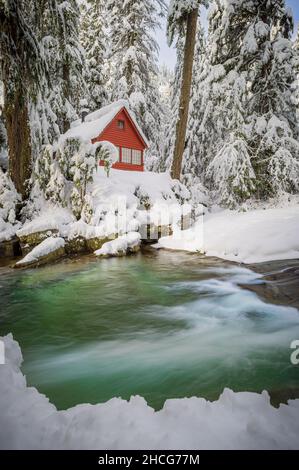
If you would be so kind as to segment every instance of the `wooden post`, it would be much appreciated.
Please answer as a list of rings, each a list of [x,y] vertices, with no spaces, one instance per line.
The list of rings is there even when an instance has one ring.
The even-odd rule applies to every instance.
[[[195,46],[196,42],[196,35],[198,15],[198,8],[189,13],[187,18],[185,47],[184,48],[184,59],[182,80],[178,120],[176,128],[176,139],[173,159],[171,171],[171,175],[173,179],[180,179],[181,173],[183,154],[184,153],[189,110],[193,67]]]

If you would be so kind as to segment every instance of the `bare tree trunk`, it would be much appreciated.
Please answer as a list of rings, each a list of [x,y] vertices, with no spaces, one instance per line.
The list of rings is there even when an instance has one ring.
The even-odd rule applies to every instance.
[[[62,69],[63,85],[63,91],[64,105],[67,99],[69,102],[70,93],[70,71],[68,62],[64,62]],[[63,134],[69,130],[70,128],[70,124],[69,119],[68,119],[66,114],[66,110],[64,108],[64,111],[62,121],[62,132]]]
[[[183,155],[185,147],[186,133],[188,120],[191,90],[194,55],[196,40],[196,35],[198,15],[198,8],[188,14],[186,36],[184,52],[184,61],[179,110],[179,116],[176,128],[176,139],[173,160],[171,171],[171,175],[173,179],[180,179],[181,173]]]
[[[28,115],[28,107],[24,92],[22,85],[19,85],[15,90],[13,94],[5,95],[4,113],[6,125],[9,154],[9,174],[18,192],[22,195],[23,199],[26,199],[28,195],[28,188],[27,184],[31,174],[31,144],[30,129]]]

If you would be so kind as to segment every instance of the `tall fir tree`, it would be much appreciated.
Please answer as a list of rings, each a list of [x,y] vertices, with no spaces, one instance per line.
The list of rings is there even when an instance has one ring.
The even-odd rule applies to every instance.
[[[28,194],[28,187],[27,183],[31,174],[32,155],[31,150],[31,138],[29,110],[30,93],[34,93],[38,87],[39,79],[43,72],[44,63],[41,48],[32,25],[32,12],[39,8],[37,0],[0,0],[0,49],[1,77],[4,87],[4,103],[3,107],[9,152],[9,173],[18,192],[25,198]]]
[[[83,79],[84,57],[84,52],[79,40],[80,24],[80,9],[78,0],[56,0],[57,19],[56,24],[56,35],[58,48],[56,51],[56,76],[58,92],[62,106],[58,103],[59,108],[55,110],[58,117],[60,131],[65,132],[69,129],[71,121],[75,119],[80,108],[80,100],[85,97],[86,91]]]
[[[296,36],[296,37],[294,41],[293,48],[295,52],[295,65],[296,77],[295,81],[293,85],[293,94],[294,102],[296,106],[297,118],[297,122],[299,122],[299,71],[299,29]]]
[[[190,107],[186,135],[186,140],[182,165],[182,173],[184,182],[191,186],[194,182],[194,178],[201,176],[204,166],[204,155],[202,143],[202,137],[203,131],[202,126],[202,122],[207,109],[207,103],[205,99],[206,81],[207,75],[209,70],[206,53],[206,35],[199,19],[197,30],[192,82],[190,98]],[[169,170],[171,167],[174,149],[176,125],[179,113],[179,99],[182,75],[184,48],[184,37],[179,35],[176,47],[177,55],[177,59],[173,84],[172,89],[171,110],[170,114],[171,118],[167,131],[167,137],[165,147],[164,159],[162,163],[162,168]]]
[[[93,111],[100,108],[106,104],[108,100],[107,86],[109,69],[108,68],[108,54],[110,38],[108,33],[107,14],[107,2],[104,0],[87,0],[87,2],[82,4],[82,18],[80,34],[81,42],[86,54],[86,61],[84,71],[84,76],[86,84],[88,99],[87,105],[89,110]]]
[[[165,141],[162,158],[160,159],[160,163],[159,167],[160,171],[165,171],[171,169],[172,162],[175,144],[176,132],[176,125],[178,120],[179,112],[179,101],[181,85],[183,64],[184,46],[184,39],[181,35],[177,38],[176,49],[176,64],[173,78],[171,86],[170,110],[168,122],[165,137]]]
[[[109,0],[110,28],[112,47],[111,63],[112,71],[112,87],[111,94],[112,100],[127,99],[151,145],[149,152],[155,155],[161,154],[161,144],[162,138],[161,133],[163,112],[159,92],[155,84],[155,78],[158,72],[157,63],[158,45],[153,34],[160,24],[160,17],[165,13],[165,0],[126,0],[122,2]]]
[[[193,75],[190,100],[190,106],[187,129],[186,136],[186,142],[182,166],[183,179],[191,184],[192,184],[192,176],[198,177],[201,173],[203,168],[203,164],[201,152],[202,148],[200,136],[201,132],[203,104],[203,85],[206,78],[207,71],[206,54],[206,39],[205,34],[200,21],[198,23],[196,40],[195,53],[193,68]]]
[[[170,0],[167,25],[168,41],[170,45],[173,43],[174,37],[179,36],[184,38],[184,53],[181,84],[179,110],[178,119],[176,125],[176,136],[171,170],[171,174],[174,179],[180,179],[181,174],[184,151],[186,147],[186,136],[189,113],[190,99],[192,83],[192,77],[194,61],[194,56],[196,41],[196,33],[199,14],[199,10],[202,4],[206,5],[209,3],[205,0]]]
[[[9,153],[9,171],[16,187],[25,200],[29,193],[29,181],[32,175],[33,161],[40,153],[42,146],[52,142],[69,127],[70,123],[76,116],[76,110],[83,90],[82,71],[84,57],[79,42],[79,9],[77,0],[50,0],[46,3],[35,0],[21,1],[9,0],[1,0],[0,5],[1,24],[0,31],[1,65],[1,76],[4,86],[4,103],[3,108]]]
[[[237,204],[253,195],[263,199],[283,190],[292,191],[296,189],[296,171],[298,171],[298,149],[295,107],[292,98],[294,79],[294,55],[290,39],[292,20],[286,9],[284,0],[255,1],[247,0],[215,0],[210,15],[209,53],[210,69],[207,86],[210,104],[208,122],[213,123],[210,139],[213,143],[214,149],[206,145],[206,151],[208,155],[206,175],[211,184],[218,187],[218,199],[230,205]],[[224,164],[225,159],[230,165]]]
[[[298,175],[299,171],[299,158],[298,127],[296,113],[296,108],[292,99],[293,85],[296,79],[295,68],[295,54],[292,47],[291,38],[293,27],[293,19],[285,4],[285,0],[263,0],[255,3],[255,10],[250,13],[251,25],[244,39],[243,52],[247,69],[250,86],[248,96],[248,117],[247,138],[252,154],[251,160],[256,176],[257,195],[262,198],[270,196],[282,191],[288,191],[292,192],[299,189]]]

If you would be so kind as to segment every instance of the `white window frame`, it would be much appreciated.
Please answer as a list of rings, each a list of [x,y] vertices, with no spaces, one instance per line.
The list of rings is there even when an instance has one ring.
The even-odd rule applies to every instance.
[[[141,150],[133,149],[132,150],[132,164],[135,165],[141,166],[142,162],[142,154]]]
[[[125,128],[125,121],[122,119],[118,119],[117,124],[117,128],[120,130],[124,130]]]
[[[123,163],[132,164],[132,149],[128,148],[122,147],[122,161]]]

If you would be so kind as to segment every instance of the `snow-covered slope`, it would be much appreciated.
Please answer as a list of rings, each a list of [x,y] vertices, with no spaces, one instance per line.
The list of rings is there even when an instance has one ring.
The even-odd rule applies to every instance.
[[[190,214],[192,207],[187,203],[190,199],[190,194],[186,187],[170,178],[168,173],[112,171],[108,179],[102,167],[97,169],[93,182],[88,185],[88,192],[93,213],[88,223],[84,220],[76,221],[70,210],[56,207],[47,202],[34,220],[27,223],[16,232],[21,237],[33,232],[39,232],[56,229],[58,236],[71,239],[80,236],[87,239],[95,237],[105,237],[113,239],[115,235],[143,230],[146,224],[167,227],[171,224],[175,227],[181,220],[181,214]],[[209,256],[215,256],[236,262],[253,263],[274,260],[299,258],[299,201],[295,198],[277,207],[269,204],[264,207],[253,208],[243,212],[214,209],[210,212],[206,211],[203,220],[199,219],[192,229],[182,231],[176,230],[173,236],[161,238],[158,246],[171,249],[181,249],[195,252],[199,251]],[[196,206],[198,215],[201,207]],[[9,233],[4,225],[4,233]]]
[[[18,345],[10,335],[3,338],[5,343],[6,364],[0,366],[0,448],[5,449],[299,449],[299,400],[289,401],[289,405],[282,405],[277,409],[271,406],[267,392],[259,394],[245,392],[237,394],[226,388],[218,401],[211,402],[198,398],[167,400],[162,410],[155,412],[140,396],[132,397],[129,402],[116,398],[102,404],[94,405],[80,405],[65,411],[58,411],[47,398],[32,387],[27,387],[25,378],[20,369],[22,355]]]
[[[299,205],[288,207],[264,210],[260,209],[241,212],[225,210],[205,215],[192,229],[183,232],[179,232],[170,237],[165,237],[159,241],[159,246],[170,249],[178,249],[195,252],[200,251],[209,256],[214,256],[233,261],[248,263],[264,262],[264,261],[299,258]]]
[[[95,172],[93,182],[88,185],[88,193],[93,213],[87,224],[85,220],[76,221],[70,209],[59,207],[47,202],[41,207],[40,212],[33,220],[26,223],[16,232],[18,236],[23,237],[31,233],[53,230],[58,231],[58,235],[67,238],[74,238],[80,236],[88,239],[94,237],[105,236],[109,237],[118,233],[138,231],[142,224],[149,223],[159,225],[163,223],[163,214],[167,225],[169,217],[173,222],[180,218],[178,202],[190,199],[190,192],[180,183],[171,179],[169,173],[132,172],[115,170],[111,170],[109,179],[101,166]],[[151,212],[146,211],[150,206]]]
[[[115,232],[115,226],[121,230],[116,230],[117,233],[122,232],[138,231],[141,225],[145,223],[152,223],[158,225],[163,224],[163,218],[166,224],[177,221],[181,217],[179,202],[188,200],[190,194],[186,187],[176,181],[173,181],[168,173],[139,172],[135,172],[112,170],[108,179],[103,168],[99,168],[95,174],[93,183],[89,186],[89,192],[91,196],[94,209],[94,213],[90,225],[102,227],[102,232],[108,235]],[[146,211],[150,207],[150,212]]]

